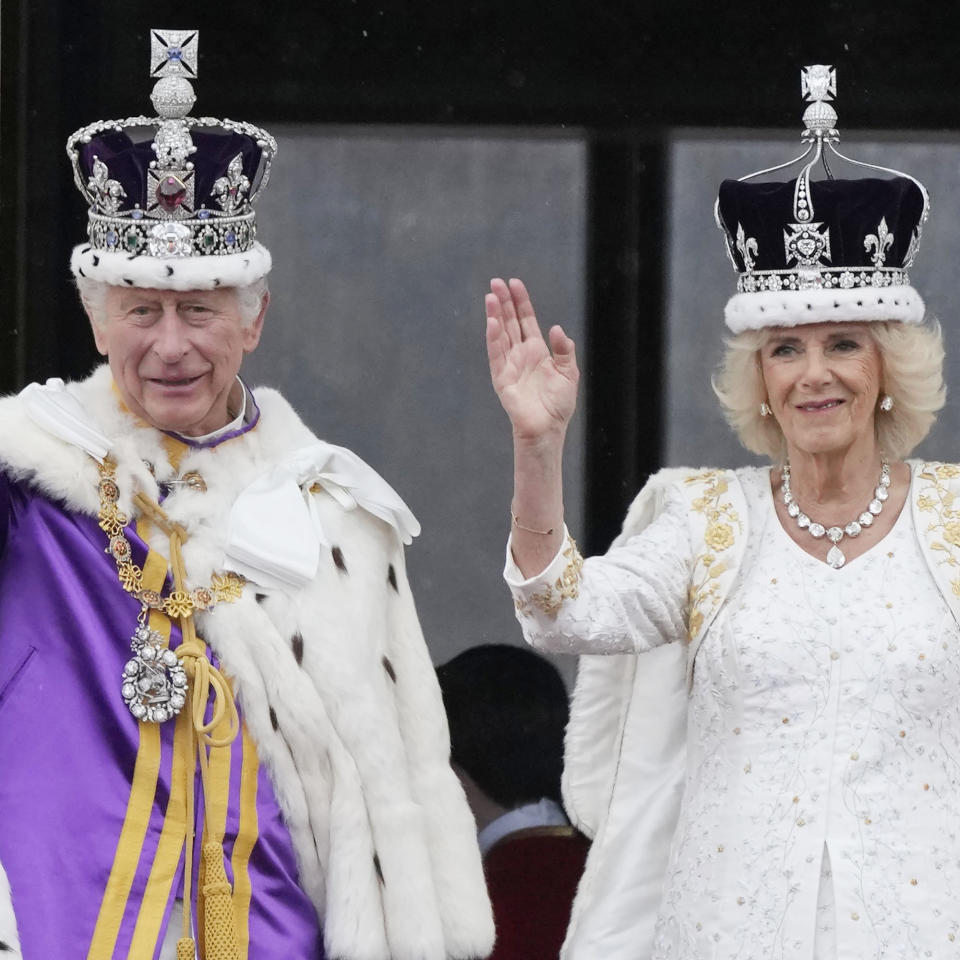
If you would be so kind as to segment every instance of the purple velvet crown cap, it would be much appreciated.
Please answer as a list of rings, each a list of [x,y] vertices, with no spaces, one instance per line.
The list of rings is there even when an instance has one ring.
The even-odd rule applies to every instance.
[[[883,260],[886,267],[904,267],[925,213],[925,200],[917,184],[906,177],[810,181],[813,221],[829,229],[830,255],[819,259],[822,265],[874,271],[877,245],[866,240],[871,236],[884,245]],[[744,244],[737,246],[738,228],[742,228],[744,236],[756,240],[756,252],[751,254],[753,271],[774,270],[786,271],[797,264],[796,258],[789,258],[783,234],[790,234],[795,221],[794,200],[797,182],[760,182],[725,180],[719,189],[719,213],[733,262],[741,273],[746,271]],[[889,243],[879,240],[881,220],[885,223]]]
[[[111,130],[96,136],[80,147],[80,165],[83,176],[93,177],[95,157],[106,164],[111,178],[119,182],[126,196],[119,205],[119,210],[146,209],[153,199],[150,192],[155,190],[148,175],[150,163],[156,158],[152,147],[153,133],[147,132],[145,137],[135,142],[127,132]],[[242,171],[251,183],[251,193],[256,193],[260,184],[262,150],[253,137],[232,131],[201,130],[194,127],[190,134],[197,151],[190,158],[194,166],[194,206],[199,216],[202,209],[217,209],[213,189],[217,180],[227,175],[229,164],[238,155],[242,156]]]

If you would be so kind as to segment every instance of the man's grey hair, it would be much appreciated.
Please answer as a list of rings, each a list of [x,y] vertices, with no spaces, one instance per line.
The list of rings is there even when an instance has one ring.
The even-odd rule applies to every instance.
[[[263,299],[268,291],[267,277],[265,276],[245,286],[230,288],[235,291],[241,323],[245,326],[249,326],[255,321],[261,310]],[[111,284],[88,277],[76,277],[76,283],[79,294],[94,323],[101,325],[106,321],[105,312],[106,296]]]

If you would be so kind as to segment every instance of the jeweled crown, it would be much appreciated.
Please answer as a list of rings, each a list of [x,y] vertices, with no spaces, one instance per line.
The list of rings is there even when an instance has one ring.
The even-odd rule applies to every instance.
[[[198,30],[150,30],[150,76],[157,78],[150,98],[158,116],[134,116],[119,120],[97,121],[74,132],[66,144],[77,187],[89,203],[88,235],[92,256],[86,266],[96,268],[102,255],[121,255],[129,262],[138,257],[168,260],[202,257],[220,258],[248,254],[257,248],[254,203],[266,186],[277,147],[275,139],[262,129],[247,122],[188,115],[196,99],[191,81],[198,76]]]
[[[736,294],[730,299],[724,316],[733,331],[832,320],[895,320],[918,323],[923,317],[923,301],[911,285],[907,272],[917,254],[922,227],[930,211],[927,191],[916,178],[892,169],[852,159],[839,152],[838,114],[830,102],[837,94],[836,72],[831,65],[812,65],[801,71],[801,93],[809,102],[803,115],[805,152],[789,162],[722,183],[715,209],[717,223],[724,232],[728,256],[739,275]],[[827,154],[882,175],[835,180]],[[795,180],[783,182],[752,182],[758,177],[799,164],[803,164]],[[822,163],[827,178],[813,181],[811,174],[818,162]]]

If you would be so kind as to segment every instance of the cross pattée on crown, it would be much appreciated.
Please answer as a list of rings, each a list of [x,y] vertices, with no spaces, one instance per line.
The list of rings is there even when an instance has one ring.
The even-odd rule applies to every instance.
[[[151,29],[150,34],[151,43],[150,64],[150,77],[180,76],[188,78],[196,78],[198,70],[198,59],[197,55],[199,30],[192,30]]]
[[[802,97],[814,101],[824,101],[832,99],[837,95],[836,78],[836,71],[831,65],[816,64],[803,67],[801,71],[801,83]]]

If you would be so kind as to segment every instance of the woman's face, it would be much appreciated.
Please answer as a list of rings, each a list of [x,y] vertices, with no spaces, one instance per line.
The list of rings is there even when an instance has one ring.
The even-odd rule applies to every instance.
[[[786,328],[772,328],[760,351],[761,370],[770,407],[784,434],[789,449],[809,454],[838,453],[858,443],[875,443],[875,413],[881,385],[882,366],[879,348],[865,323],[827,322]]]

